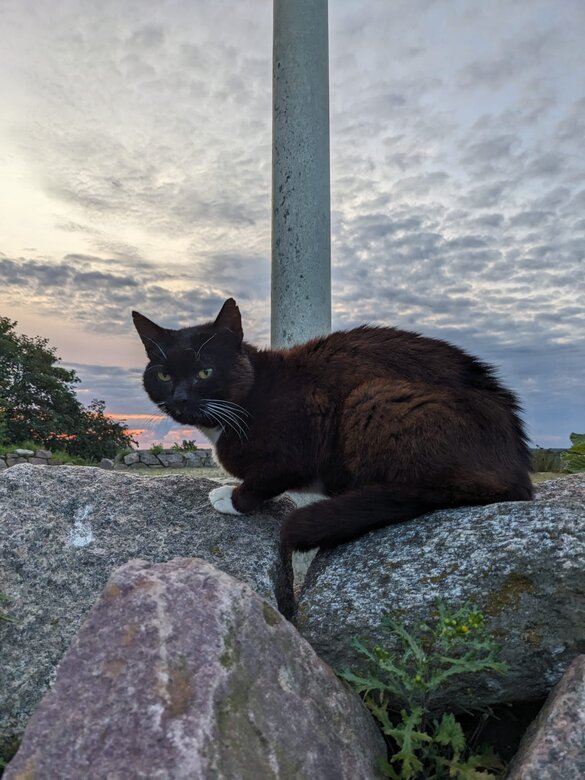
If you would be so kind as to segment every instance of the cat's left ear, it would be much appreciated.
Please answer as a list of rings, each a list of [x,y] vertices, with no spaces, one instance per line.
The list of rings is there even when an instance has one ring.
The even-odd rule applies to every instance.
[[[215,327],[229,329],[236,337],[239,344],[243,341],[243,332],[240,311],[234,299],[230,297],[224,304],[214,323]]]
[[[147,355],[151,360],[160,359],[161,355],[166,358],[163,345],[166,341],[169,334],[168,330],[158,325],[138,312],[133,311],[132,314],[134,324],[146,350]]]

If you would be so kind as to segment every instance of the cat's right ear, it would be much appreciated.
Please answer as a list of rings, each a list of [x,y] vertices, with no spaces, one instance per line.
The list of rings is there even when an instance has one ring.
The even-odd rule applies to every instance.
[[[213,325],[218,328],[224,328],[232,332],[236,337],[238,344],[241,344],[243,337],[243,332],[240,312],[235,300],[231,297],[224,304]]]
[[[166,359],[166,355],[162,346],[166,339],[168,332],[167,330],[159,326],[138,312],[132,311],[133,322],[146,350],[147,356],[152,360],[163,358]]]

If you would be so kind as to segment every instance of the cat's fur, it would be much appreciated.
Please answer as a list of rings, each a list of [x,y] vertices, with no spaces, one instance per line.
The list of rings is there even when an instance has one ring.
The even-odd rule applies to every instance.
[[[343,543],[375,528],[407,520],[440,508],[532,499],[529,454],[515,396],[501,385],[490,367],[448,343],[392,328],[365,326],[319,338],[287,350],[259,350],[244,342],[240,313],[233,299],[228,299],[214,322],[179,330],[163,329],[134,311],[134,321],[150,360],[144,375],[145,390],[159,407],[181,424],[196,426],[215,439],[216,456],[227,471],[244,481],[234,489],[221,487],[210,495],[218,510],[236,513],[251,512],[263,502],[286,491],[306,488],[318,481],[329,498],[289,513],[281,533],[286,546],[300,550]],[[210,378],[198,378],[199,370],[212,368]]]

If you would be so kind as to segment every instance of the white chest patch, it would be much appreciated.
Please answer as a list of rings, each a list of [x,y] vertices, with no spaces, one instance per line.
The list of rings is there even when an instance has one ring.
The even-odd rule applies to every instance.
[[[219,439],[223,431],[220,427],[206,427],[200,426],[199,430],[205,435],[212,445],[215,445]]]

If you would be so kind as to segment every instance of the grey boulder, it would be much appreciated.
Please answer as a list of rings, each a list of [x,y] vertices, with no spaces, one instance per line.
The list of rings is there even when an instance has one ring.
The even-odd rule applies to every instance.
[[[196,555],[244,581],[288,615],[293,610],[290,564],[280,556],[279,523],[293,505],[285,499],[270,503],[263,511],[244,517],[218,514],[209,503],[208,492],[219,484],[210,480],[166,475],[156,479],[94,468],[60,466],[49,469],[23,464],[0,472],[0,591],[9,598],[5,608],[16,622],[0,621],[0,643],[2,659],[0,666],[0,748],[18,737],[51,681],[57,664],[113,570],[134,557],[162,563],[178,556]]]
[[[115,572],[60,664],[55,685],[42,702],[28,726],[20,750],[6,770],[5,780],[33,777],[69,780],[108,778],[174,780],[212,779],[217,780],[371,780],[380,776],[374,761],[385,752],[384,743],[365,707],[275,609],[245,585],[199,559],[177,559],[159,566],[134,560]]]
[[[317,555],[309,569],[297,608],[296,623],[300,632],[333,668],[365,672],[367,663],[352,645],[354,637],[370,647],[379,645],[394,649],[387,630],[379,628],[384,613],[412,628],[417,622],[431,620],[439,600],[455,608],[469,602],[477,605],[487,618],[488,629],[502,646],[501,659],[511,666],[507,675],[476,677],[450,694],[444,704],[452,708],[477,707],[494,703],[535,699],[543,696],[558,682],[570,661],[585,650],[585,597],[583,565],[585,558],[585,505],[575,502],[538,501],[522,503],[509,503],[441,511],[405,523],[372,532],[354,542]]]

